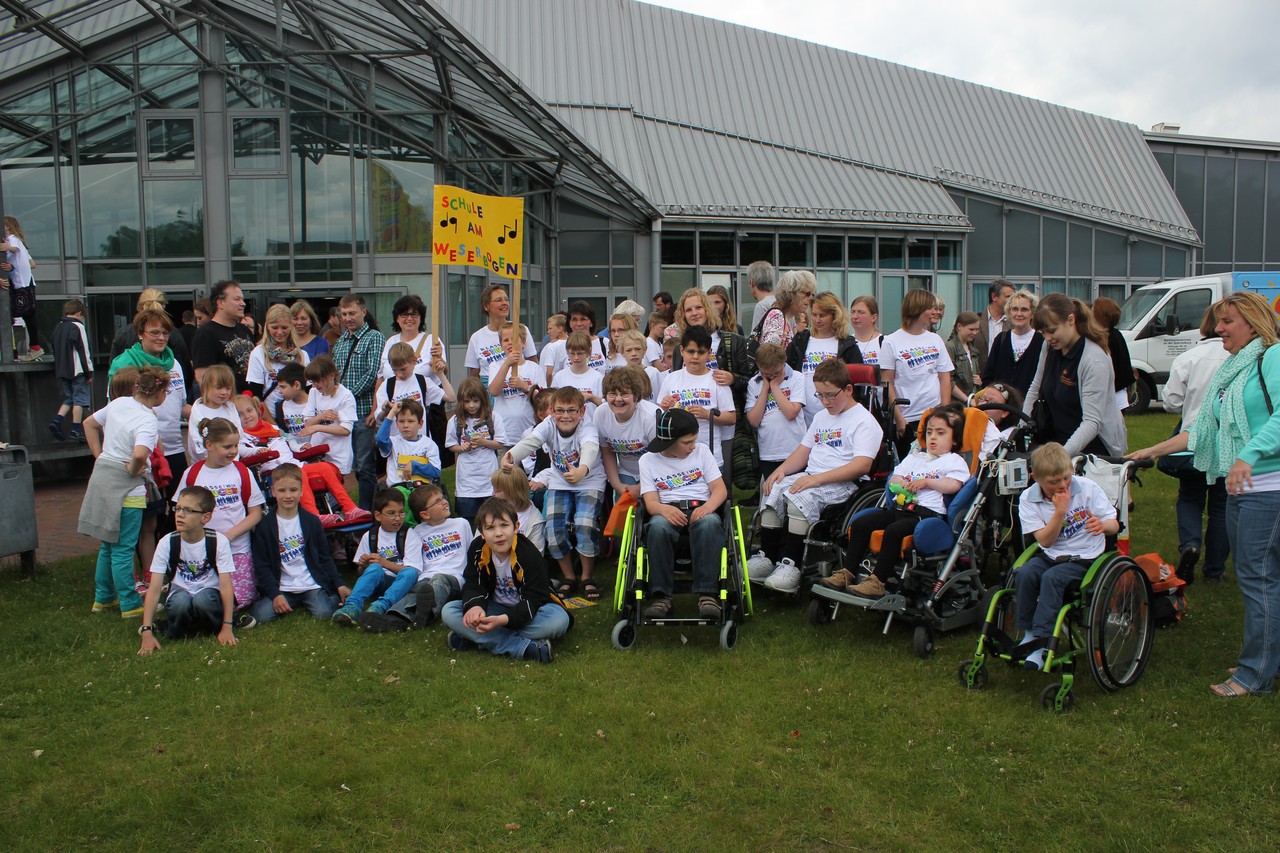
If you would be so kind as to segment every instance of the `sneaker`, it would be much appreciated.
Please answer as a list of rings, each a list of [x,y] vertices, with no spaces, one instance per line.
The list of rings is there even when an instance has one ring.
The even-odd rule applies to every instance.
[[[359,608],[350,604],[346,604],[336,610],[330,619],[334,624],[346,627],[354,626],[357,622],[361,614]]]
[[[82,444],[86,444],[87,440],[82,430],[73,427],[68,436],[68,440],[77,442]]]
[[[344,514],[345,523],[350,524],[366,523],[372,521],[372,514],[368,511],[360,508],[356,508]]]
[[[342,516],[334,513],[327,513],[319,516],[323,527],[327,529],[343,526],[344,522]]]
[[[829,576],[829,577],[819,580],[819,584],[827,588],[843,592],[856,583],[856,577],[853,572],[845,568],[841,568]]]
[[[719,620],[721,616],[721,608],[718,599],[710,595],[701,595],[698,603],[699,611],[699,618],[706,620]]]
[[[92,607],[91,612],[95,614],[118,608],[118,601],[113,600],[113,601],[105,603],[94,601]]]
[[[144,613],[144,607],[138,607],[133,609],[121,612],[122,618],[126,619],[141,618]]]
[[[1194,570],[1200,555],[1200,550],[1196,547],[1192,546],[1182,550],[1176,572],[1176,576],[1188,584],[1194,582]]]
[[[148,584],[141,580],[135,581],[135,590],[140,597],[145,599],[149,588]]]
[[[882,597],[885,593],[885,587],[883,582],[873,574],[869,576],[861,582],[848,588],[848,593],[870,598],[877,598]]]
[[[359,615],[358,621],[361,628],[369,633],[387,633],[408,631],[412,623],[400,616],[370,609]]]
[[[664,595],[658,595],[651,599],[649,604],[644,610],[642,614],[643,618],[648,619],[660,619],[668,617],[673,613],[674,607],[674,601],[670,596]]]
[[[420,630],[424,629],[434,621],[435,601],[434,589],[426,584],[423,589],[417,593],[413,621],[414,627]]]
[[[765,580],[764,585],[772,590],[788,593],[794,593],[799,591],[801,575],[800,570],[790,558],[784,558],[777,566],[774,572]]]
[[[765,555],[763,551],[757,551],[747,562],[747,569],[748,575],[751,580],[763,580],[772,574],[775,570],[775,564]]]
[[[47,426],[55,441],[64,441],[65,437],[62,430],[62,425],[57,422],[50,422]]]
[[[476,649],[478,645],[474,642],[450,630],[446,638],[447,647],[452,651],[459,652]]]
[[[234,630],[248,630],[257,626],[258,622],[249,612],[242,612],[233,617],[234,625]]]
[[[42,354],[32,351],[17,357],[17,361],[21,363],[34,363],[40,361]]]
[[[551,663],[554,659],[554,654],[550,640],[533,640],[526,648],[523,655],[524,660],[535,661],[542,663]]]
[[[380,599],[369,605],[367,612],[370,612],[378,614],[385,614],[388,610],[390,605],[386,602]]]

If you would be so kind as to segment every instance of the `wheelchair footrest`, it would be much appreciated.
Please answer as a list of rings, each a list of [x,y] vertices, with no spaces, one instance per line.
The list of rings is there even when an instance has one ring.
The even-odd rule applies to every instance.
[[[888,593],[877,599],[863,599],[870,602],[867,607],[867,610],[889,612],[904,612],[907,607],[907,601],[906,597],[900,594]]]
[[[666,617],[655,619],[641,619],[640,624],[644,626],[681,626],[692,627],[703,626],[720,627],[724,622],[723,618],[704,619],[700,617]]]

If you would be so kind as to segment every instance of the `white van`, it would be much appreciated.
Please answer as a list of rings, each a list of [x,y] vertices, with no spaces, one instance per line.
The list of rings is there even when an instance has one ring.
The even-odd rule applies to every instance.
[[[1200,338],[1199,327],[1205,312],[1213,303],[1234,290],[1249,290],[1260,293],[1280,312],[1280,271],[1255,272],[1227,273],[1167,281],[1137,288],[1123,304],[1117,328],[1126,340],[1132,363],[1139,377],[1130,393],[1132,410],[1144,411],[1162,391],[1175,357],[1194,345]]]

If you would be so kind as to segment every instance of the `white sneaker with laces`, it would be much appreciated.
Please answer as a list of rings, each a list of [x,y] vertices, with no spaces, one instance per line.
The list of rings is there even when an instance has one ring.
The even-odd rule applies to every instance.
[[[758,581],[763,580],[771,575],[775,570],[775,564],[761,551],[757,551],[747,562],[747,570],[750,579]]]
[[[801,575],[800,570],[790,558],[784,558],[777,566],[775,570],[764,582],[765,586],[776,591],[787,593],[794,593],[799,591]]]

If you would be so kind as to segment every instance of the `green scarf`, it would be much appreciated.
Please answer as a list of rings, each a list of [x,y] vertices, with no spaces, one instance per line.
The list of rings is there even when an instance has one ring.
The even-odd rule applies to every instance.
[[[1224,362],[1212,378],[1204,396],[1204,403],[1191,431],[1189,448],[1194,454],[1194,467],[1205,473],[1208,481],[1212,482],[1225,476],[1252,437],[1245,411],[1244,390],[1264,350],[1261,339],[1256,338]],[[1212,401],[1222,394],[1220,412],[1217,418],[1212,417]]]
[[[108,374],[108,384],[113,375],[120,369],[126,367],[136,367],[159,366],[168,373],[172,370],[174,363],[174,357],[171,349],[167,346],[160,355],[154,356],[147,353],[142,349],[141,342],[137,342],[111,362]]]

